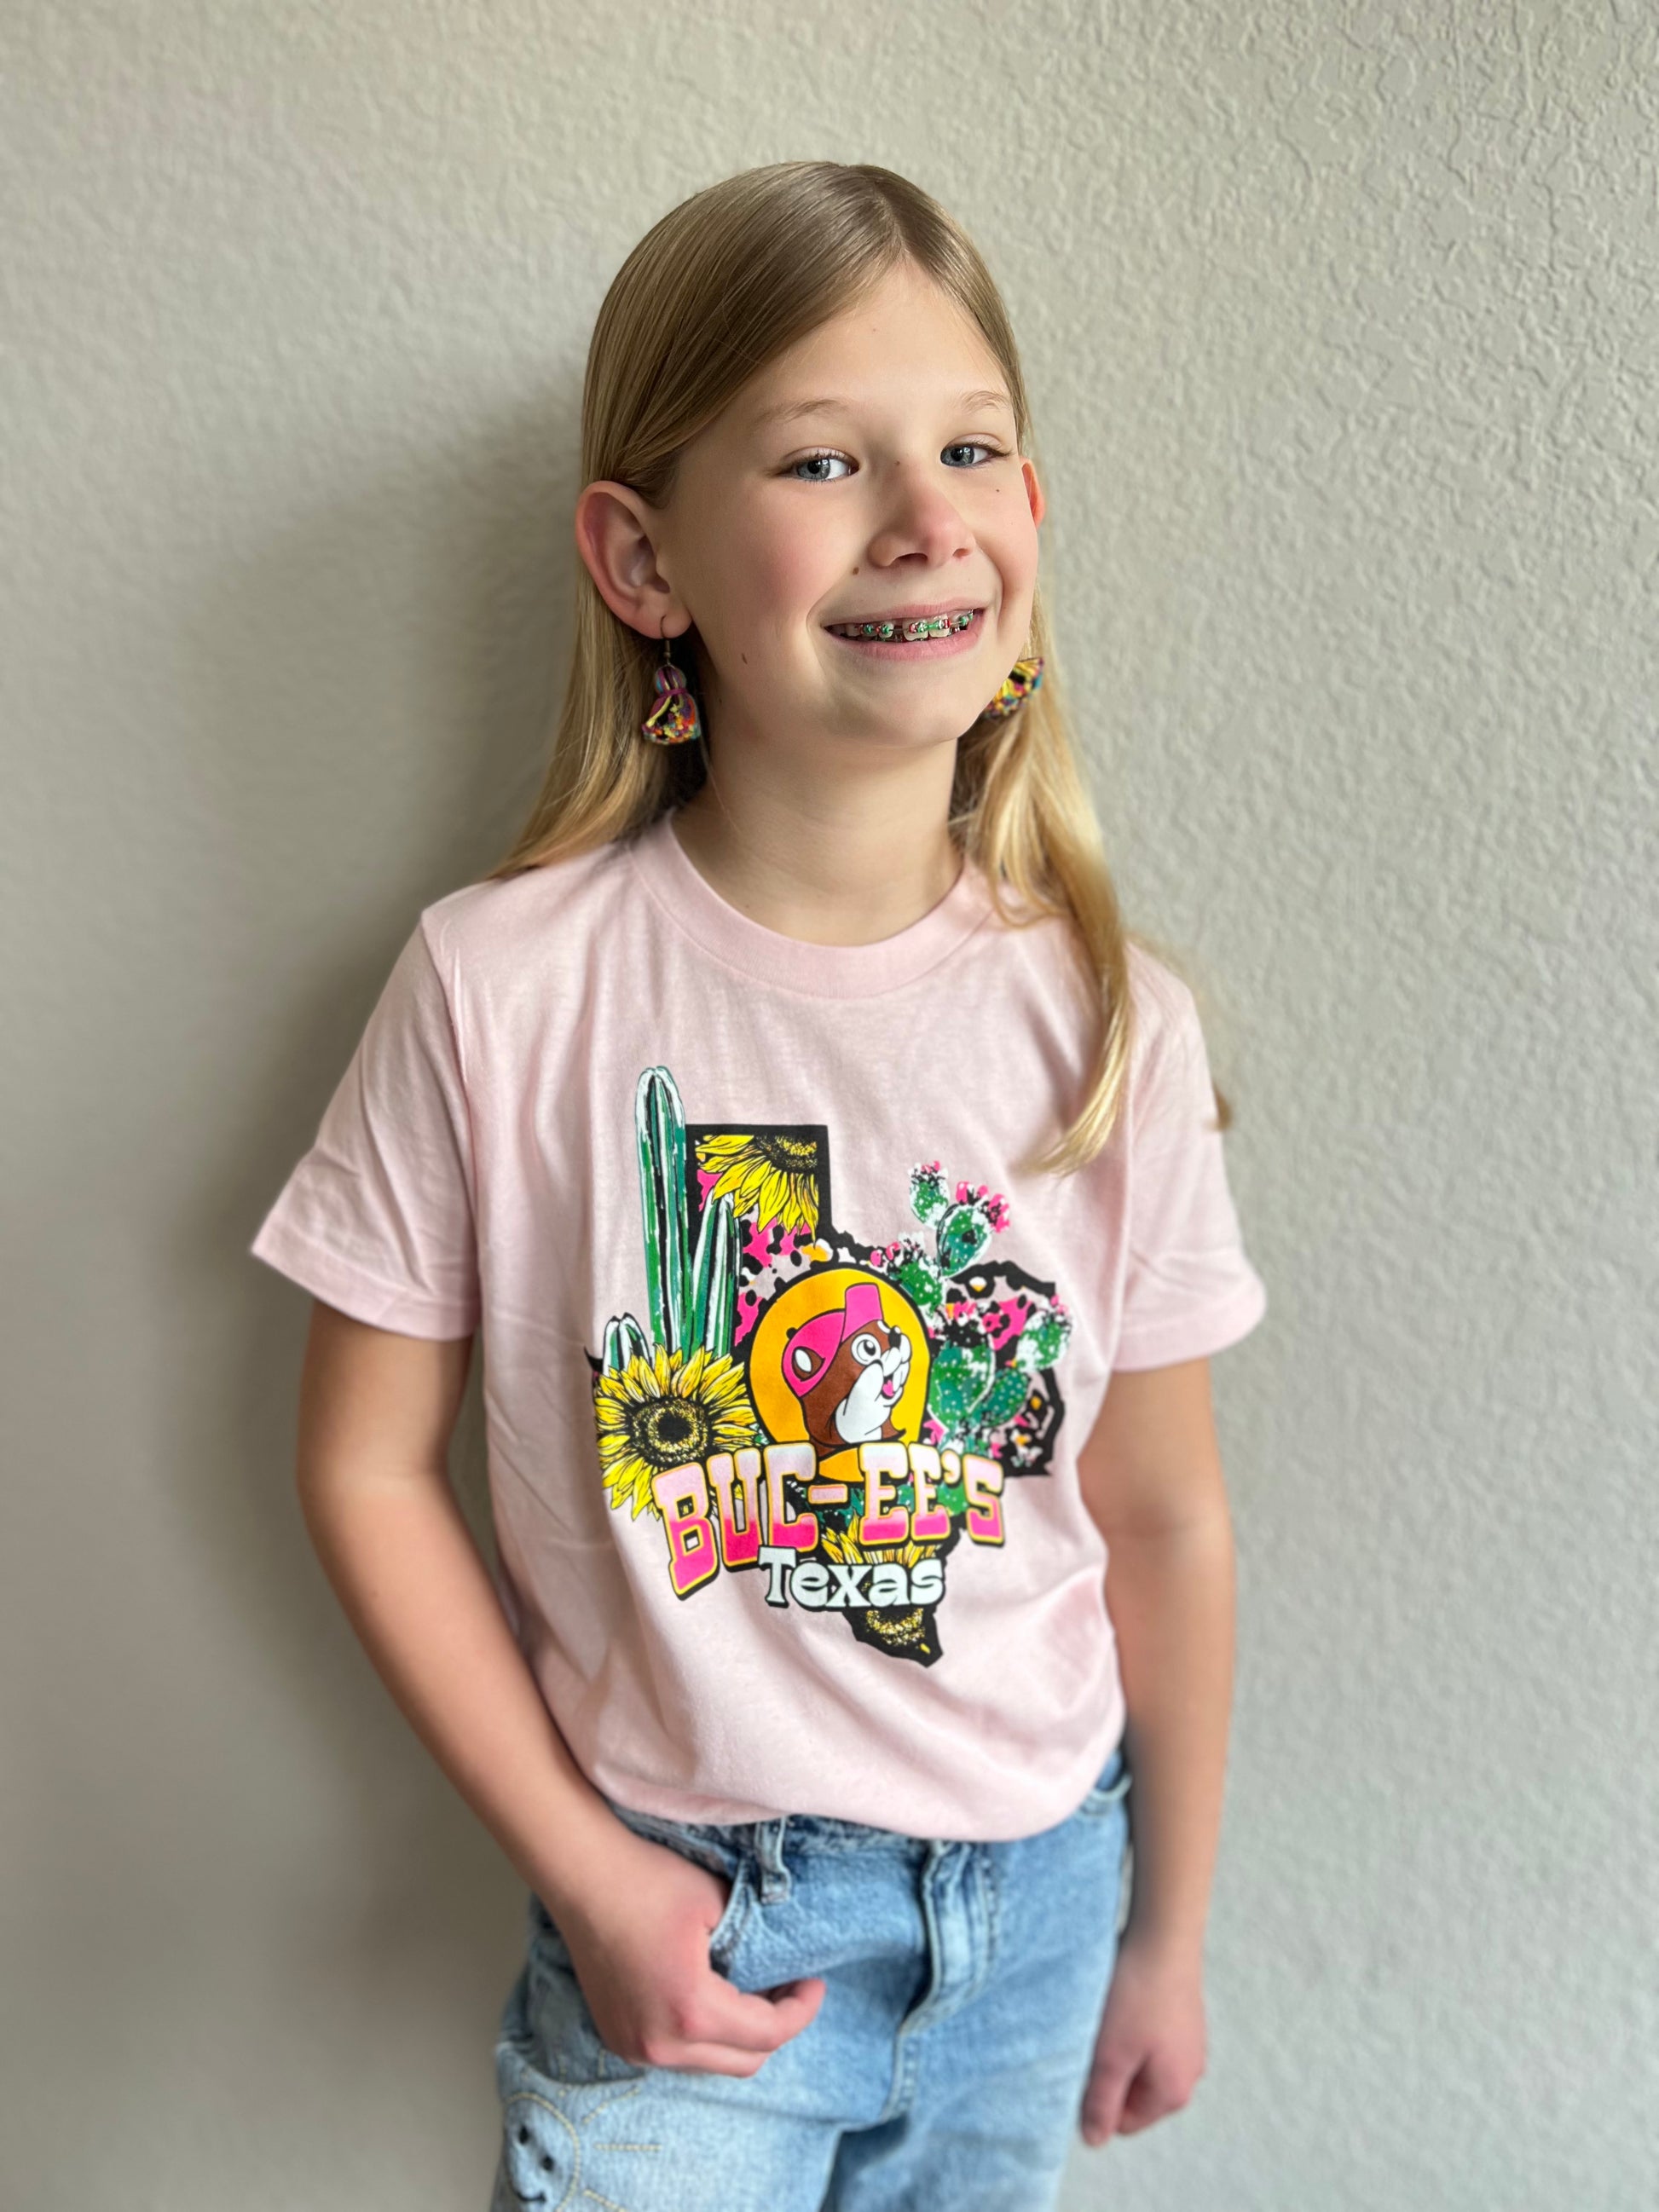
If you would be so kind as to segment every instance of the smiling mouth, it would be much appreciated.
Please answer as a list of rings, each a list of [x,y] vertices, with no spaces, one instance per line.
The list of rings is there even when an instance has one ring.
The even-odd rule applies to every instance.
[[[909,642],[950,635],[971,627],[981,610],[966,609],[929,616],[826,624],[830,634],[859,641]]]

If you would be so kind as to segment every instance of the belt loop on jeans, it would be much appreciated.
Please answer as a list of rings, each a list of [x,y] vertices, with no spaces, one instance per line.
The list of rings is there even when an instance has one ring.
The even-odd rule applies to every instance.
[[[783,1815],[754,1823],[753,1845],[759,1881],[759,1896],[763,1904],[787,1899],[791,1890],[791,1875],[783,1861],[782,1848],[789,1816]]]

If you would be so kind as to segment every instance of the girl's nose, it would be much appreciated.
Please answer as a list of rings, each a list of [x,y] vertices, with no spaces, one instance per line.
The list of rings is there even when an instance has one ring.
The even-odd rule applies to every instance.
[[[930,566],[940,563],[959,552],[972,551],[976,540],[954,501],[920,468],[899,467],[894,471],[886,487],[882,523],[870,540],[869,558],[877,566],[886,566],[909,554],[922,554]]]

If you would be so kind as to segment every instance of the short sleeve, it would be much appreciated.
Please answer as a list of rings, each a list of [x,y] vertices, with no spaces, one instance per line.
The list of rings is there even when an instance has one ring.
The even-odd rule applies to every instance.
[[[252,1254],[327,1303],[368,1323],[401,1334],[436,1340],[470,1336],[478,1326],[480,1310],[475,1219],[476,1188],[467,1100],[450,1004],[422,923],[405,942],[324,1115],[315,1141],[294,1170],[249,1248]]]
[[[1207,1053],[1192,993],[1169,969],[1146,959],[1140,969],[1149,985],[1139,1009],[1147,1040],[1132,1081],[1128,1140],[1127,1274],[1115,1369],[1142,1370],[1209,1356],[1237,1342],[1255,1328],[1267,1310],[1266,1287],[1246,1255],[1226,1176]]]

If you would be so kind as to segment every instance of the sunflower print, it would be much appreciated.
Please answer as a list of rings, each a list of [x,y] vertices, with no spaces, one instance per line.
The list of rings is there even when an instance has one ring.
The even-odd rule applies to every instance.
[[[696,1149],[700,1167],[719,1176],[704,1201],[710,1205],[728,1194],[739,1218],[752,1213],[763,1230],[775,1221],[784,1231],[797,1230],[811,1238],[817,1228],[817,1181],[820,1169],[819,1146],[815,1139],[778,1131],[725,1134],[699,1139]]]
[[[864,1617],[867,1641],[896,1655],[908,1656],[912,1650],[920,1652],[932,1643],[929,1608],[917,1606],[909,1609],[871,1607]],[[937,1554],[939,1547],[910,1540],[902,1544],[866,1547],[851,1530],[825,1526],[821,1545],[825,1558],[844,1561],[898,1562],[908,1566]],[[930,1658],[938,1655],[936,1645],[926,1654]]]
[[[629,1503],[634,1519],[645,1510],[661,1517],[651,1486],[655,1476],[668,1469],[750,1445],[757,1440],[757,1421],[741,1370],[726,1357],[698,1346],[688,1358],[658,1344],[648,1357],[636,1356],[625,1366],[603,1373],[595,1388],[595,1401],[600,1459],[606,1493],[613,1509]]]

